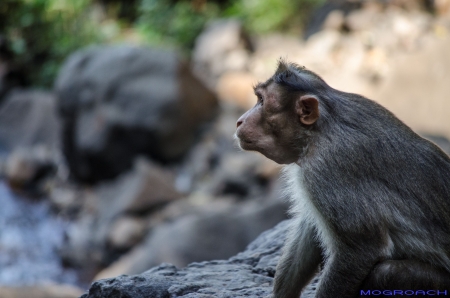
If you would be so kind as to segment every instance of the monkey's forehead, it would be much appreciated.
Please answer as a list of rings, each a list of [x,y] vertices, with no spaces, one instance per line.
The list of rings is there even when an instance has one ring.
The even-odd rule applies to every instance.
[[[258,91],[262,90],[263,89],[267,89],[268,86],[273,82],[273,78],[268,79],[267,81],[263,82],[258,82],[253,88],[255,92]]]
[[[303,67],[291,67],[293,66],[287,68],[282,71],[278,71],[270,78],[264,82],[259,82],[253,87],[255,94],[260,93],[266,91],[269,86],[273,83],[282,86],[288,86],[292,89],[299,91],[303,91],[307,92],[316,89],[316,88],[326,84],[320,76],[309,70]]]

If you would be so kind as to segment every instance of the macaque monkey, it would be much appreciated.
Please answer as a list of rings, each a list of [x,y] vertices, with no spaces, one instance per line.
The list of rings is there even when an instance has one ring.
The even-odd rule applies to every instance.
[[[367,290],[419,290],[430,295],[447,290],[450,295],[450,158],[436,145],[420,137],[390,112],[375,102],[358,95],[339,91],[330,87],[316,74],[298,65],[281,60],[273,77],[253,88],[258,99],[255,106],[240,117],[237,123],[236,136],[241,149],[258,152],[280,164],[286,164],[285,175],[288,181],[294,218],[275,275],[273,298],[297,298],[316,274],[319,278],[307,297],[333,298],[357,297],[367,295]]]

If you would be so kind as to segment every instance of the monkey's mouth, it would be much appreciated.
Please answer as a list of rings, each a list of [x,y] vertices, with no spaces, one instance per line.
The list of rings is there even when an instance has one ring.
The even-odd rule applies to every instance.
[[[249,144],[253,144],[253,141],[248,140],[240,138],[238,138],[238,139],[240,143]]]
[[[253,141],[246,139],[237,135],[236,134],[236,138],[241,145],[244,144],[248,145],[253,144]]]
[[[245,150],[245,147],[251,144],[252,142],[245,139],[241,136],[239,136],[239,131],[237,131],[233,136],[235,141],[237,142],[238,146]]]
[[[240,148],[244,150],[249,150],[253,145],[254,147],[254,141],[246,139],[246,138],[242,136],[242,132],[241,134],[239,130],[235,133],[234,137],[238,144]]]
[[[238,138],[238,140],[240,148],[247,151],[248,150],[253,150],[254,148],[254,142],[249,140]]]

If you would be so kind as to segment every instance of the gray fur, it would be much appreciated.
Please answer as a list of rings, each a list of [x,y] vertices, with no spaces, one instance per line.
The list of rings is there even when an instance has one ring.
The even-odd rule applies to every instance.
[[[450,158],[437,146],[419,136],[387,110],[378,104],[361,96],[338,91],[330,87],[315,74],[291,64],[274,75],[274,81],[288,90],[302,94],[311,94],[319,98],[320,119],[313,126],[305,128],[309,133],[303,132],[299,144],[307,143],[298,162],[287,166],[286,173],[293,202],[292,212],[296,217],[275,277],[274,296],[280,298],[296,298],[312,278],[323,259],[324,265],[315,293],[310,291],[307,296],[324,297],[355,297],[375,267],[387,260],[405,260],[404,266],[416,266],[405,261],[413,260],[425,266],[417,266],[418,275],[433,276],[423,268],[433,268],[444,282],[438,286],[450,286],[450,281],[446,279],[450,271]],[[425,282],[432,282],[432,276]],[[374,279],[383,279],[377,275]]]

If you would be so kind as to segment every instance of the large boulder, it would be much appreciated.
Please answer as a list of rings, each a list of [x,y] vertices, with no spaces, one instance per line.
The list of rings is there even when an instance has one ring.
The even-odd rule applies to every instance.
[[[289,221],[284,221],[272,229],[262,234],[253,242],[249,245],[245,251],[228,260],[194,263],[182,269],[168,264],[164,264],[139,275],[129,276],[124,275],[114,278],[106,279],[94,282],[88,292],[81,298],[131,297],[136,298],[158,297],[209,298],[215,297],[232,298],[243,297],[258,298],[268,296],[271,292],[275,270],[288,229]]]
[[[157,49],[129,46],[90,47],[75,53],[64,64],[56,81],[55,88],[59,101],[59,109],[63,122],[63,149],[72,174],[78,180],[91,183],[115,177],[122,172],[130,168],[135,157],[139,155],[145,155],[162,162],[169,162],[179,159],[190,147],[201,124],[213,117],[217,106],[217,101],[214,95],[195,78],[188,67],[175,52]]]

